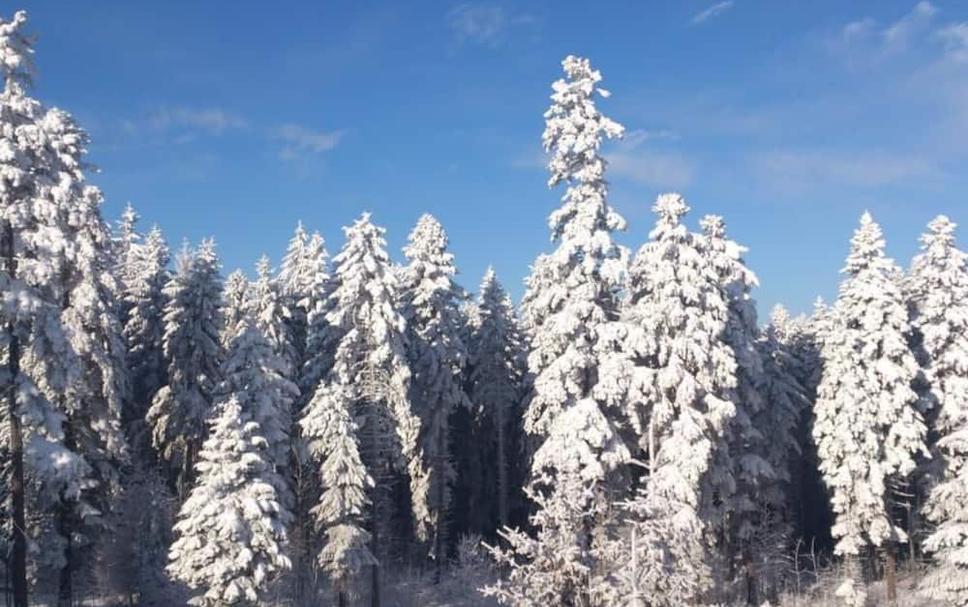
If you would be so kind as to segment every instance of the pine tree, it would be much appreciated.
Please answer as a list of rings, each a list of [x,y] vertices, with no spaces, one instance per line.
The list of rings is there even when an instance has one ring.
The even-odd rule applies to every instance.
[[[285,556],[286,540],[285,528],[289,521],[276,489],[280,484],[267,453],[268,446],[261,434],[260,426],[233,396],[218,405],[211,432],[199,454],[198,480],[181,509],[175,529],[178,538],[170,547],[168,573],[200,593],[191,603],[205,607],[221,607],[265,604],[265,590],[272,578],[290,567],[289,559]]]
[[[371,536],[363,529],[369,500],[366,493],[373,490],[374,484],[361,459],[356,438],[357,426],[351,419],[347,406],[351,401],[338,383],[330,384],[323,383],[315,393],[306,410],[310,413],[303,420],[304,431],[312,457],[319,462],[319,474],[322,491],[319,502],[310,512],[318,531],[325,534],[325,539],[317,560],[329,577],[336,592],[338,605],[346,605],[347,597],[358,592],[357,584],[363,572],[379,565],[369,547]]]
[[[227,347],[229,341],[235,334],[239,324],[248,312],[250,306],[249,299],[250,283],[244,272],[237,269],[228,275],[225,281],[223,297],[223,316],[224,320],[221,341],[223,347]]]
[[[168,463],[178,495],[184,500],[192,483],[195,458],[206,434],[206,421],[212,407],[215,389],[219,382],[223,353],[219,337],[222,329],[221,292],[222,287],[219,275],[219,264],[213,240],[204,240],[196,252],[183,251],[177,263],[176,272],[164,290],[167,298],[164,313],[165,328],[163,345],[168,367],[168,384],[158,391],[148,412],[148,421],[152,428],[153,444]]]
[[[663,194],[656,201],[657,222],[648,242],[637,252],[630,269],[628,299],[624,317],[628,325],[627,354],[635,363],[628,399],[628,415],[648,469],[643,488],[629,504],[631,519],[626,542],[627,561],[636,563],[637,570],[629,571],[622,583],[624,592],[662,598],[656,605],[691,604],[711,591],[714,578],[710,565],[709,534],[719,522],[715,492],[731,485],[733,473],[729,467],[713,468],[723,448],[735,416],[736,356],[725,337],[730,319],[730,303],[719,272],[706,255],[704,241],[681,224],[689,209],[679,194]]]
[[[217,391],[221,396],[233,395],[239,404],[260,427],[261,436],[267,441],[266,458],[273,466],[283,484],[277,487],[280,497],[289,502],[291,489],[285,477],[290,463],[290,430],[292,423],[292,405],[299,395],[299,389],[286,376],[288,368],[267,337],[258,327],[258,321],[250,314],[244,316],[236,326],[235,333],[230,340],[220,374],[222,381]]]
[[[139,262],[136,259],[142,235],[138,232],[137,224],[141,217],[129,201],[125,207],[116,225],[112,241],[112,251],[115,262],[114,271],[121,289],[117,296],[121,299],[122,319],[123,323],[127,321],[127,302],[124,298],[124,294],[130,290],[132,281],[136,279],[138,272],[137,266]]]
[[[307,336],[309,328],[309,317],[324,300],[330,279],[328,267],[328,256],[322,236],[317,232],[308,237],[301,222],[297,226],[280,268],[277,281],[281,297],[290,314],[287,320],[290,342],[296,350],[297,369],[301,373],[307,357]]]
[[[251,286],[249,297],[251,310],[256,326],[260,330],[271,345],[276,355],[283,364],[283,375],[288,379],[292,379],[299,361],[296,349],[291,341],[287,325],[290,319],[291,314],[272,276],[272,269],[268,258],[263,256],[256,265],[257,279]]]
[[[0,22],[0,61],[5,81],[0,106],[0,144],[4,148],[0,253],[4,261],[0,278],[7,303],[3,316],[6,372],[2,381],[7,403],[5,437],[9,439],[10,489],[14,527],[12,550],[15,605],[26,604],[24,516],[28,496],[40,525],[31,526],[41,547],[36,565],[58,569],[59,602],[70,601],[71,583],[81,548],[88,546],[104,519],[116,486],[119,465],[126,453],[120,426],[121,403],[127,387],[123,363],[124,350],[113,296],[118,292],[110,262],[110,232],[100,213],[101,193],[86,182],[84,155],[88,137],[67,112],[47,108],[28,96],[32,76],[31,42],[23,32],[26,16],[21,10],[9,22]],[[24,479],[24,455],[31,479],[29,497]]]
[[[319,345],[329,363],[322,365],[323,376],[303,410],[300,425],[303,438],[308,442],[315,461],[320,467],[330,430],[331,400],[337,398],[359,426],[355,437],[366,473],[375,481],[367,496],[372,505],[365,526],[371,537],[371,551],[383,565],[391,555],[393,524],[398,516],[393,493],[400,476],[405,472],[419,473],[421,464],[417,447],[419,421],[411,411],[409,396],[410,373],[405,352],[405,322],[395,307],[398,285],[385,247],[384,230],[372,224],[367,213],[345,230],[346,243],[335,259],[334,286],[324,307],[327,311],[325,325],[314,323],[310,329],[323,327],[323,335],[309,335],[310,343]],[[374,588],[379,588],[378,569],[374,564],[372,571]]]
[[[850,605],[863,605],[866,593],[856,571],[857,560],[868,547],[883,549],[890,574],[895,543],[907,541],[904,533],[891,518],[892,491],[916,468],[916,455],[924,450],[925,427],[916,406],[919,397],[911,388],[919,369],[904,337],[908,329],[907,311],[898,281],[898,269],[884,254],[884,242],[880,228],[866,212],[852,239],[838,298],[830,316],[823,340],[824,370],[818,390],[813,435],[817,445],[821,472],[830,492],[835,521],[832,531],[836,541],[835,554],[848,559],[849,577],[837,592]]]
[[[934,556],[939,566],[927,575],[922,584],[928,595],[947,604],[963,607],[968,605],[968,543],[968,369],[965,362],[968,358],[968,255],[956,248],[954,234],[956,225],[946,217],[938,216],[928,226],[928,232],[921,237],[922,251],[914,260],[906,283],[916,344],[928,382],[927,397],[937,439],[932,449],[940,474],[925,506],[925,514],[936,527],[923,544]]]
[[[479,532],[509,526],[514,495],[521,473],[517,465],[517,455],[522,445],[520,436],[522,387],[525,372],[523,342],[510,298],[496,277],[494,270],[488,267],[479,289],[476,320],[473,324],[469,342],[470,361],[468,376],[468,394],[474,409],[476,438],[473,442],[474,448],[482,453],[477,458],[483,463],[482,486],[478,496],[477,507],[492,505],[488,523]]]
[[[510,543],[509,552],[499,558],[513,564],[512,586],[499,595],[502,600],[523,605],[523,596],[547,596],[548,587],[537,588],[550,578],[595,570],[595,539],[600,533],[608,506],[607,491],[623,482],[624,466],[630,455],[619,433],[613,402],[620,396],[610,389],[615,382],[601,361],[615,349],[620,337],[617,292],[621,287],[628,253],[612,240],[613,231],[624,229],[625,222],[607,203],[606,161],[598,152],[603,139],[622,136],[623,127],[599,113],[592,98],[597,91],[606,98],[609,94],[597,87],[602,75],[591,68],[588,60],[569,55],[562,64],[567,77],[553,84],[552,105],[545,115],[544,148],[551,153],[549,186],[567,185],[560,208],[551,214],[549,222],[557,251],[536,261],[531,284],[543,290],[526,296],[532,350],[527,363],[534,378],[531,400],[524,414],[524,428],[543,442],[533,455],[531,495],[543,494],[533,521],[540,526],[539,542],[558,549],[558,558],[546,559],[535,553],[531,538],[510,531],[503,534]],[[553,604],[585,604],[594,592],[595,582],[584,575],[570,583],[553,587]]]
[[[758,284],[757,278],[745,264],[742,256],[746,249],[726,237],[725,223],[721,217],[709,214],[700,220],[703,234],[700,243],[707,261],[715,271],[728,303],[728,319],[723,339],[732,350],[736,363],[735,413],[729,426],[725,448],[717,449],[710,479],[718,496],[721,526],[729,526],[719,532],[719,551],[727,560],[726,566],[731,568],[738,562],[744,570],[747,600],[757,603],[753,548],[754,534],[767,532],[764,517],[765,505],[759,501],[776,475],[767,458],[767,430],[768,414],[764,396],[764,371],[760,353],[757,348],[759,334],[755,304],[751,292]],[[764,555],[760,549],[759,561],[767,561],[772,555]],[[738,574],[731,570],[726,576],[732,580]]]
[[[461,339],[463,321],[459,306],[465,293],[453,280],[456,273],[453,256],[448,250],[447,236],[439,222],[433,216],[424,214],[411,233],[404,251],[409,262],[404,271],[401,292],[401,309],[407,324],[409,366],[413,374],[411,385],[411,403],[420,421],[419,447],[423,460],[412,498],[416,519],[418,537],[430,542],[430,556],[437,564],[436,571],[439,576],[440,567],[448,558],[453,495],[456,473],[451,447],[451,419],[458,407],[469,407],[470,403],[463,389],[461,377],[467,356],[466,346]]]
[[[132,381],[129,404],[125,409],[125,420],[132,446],[140,448],[143,427],[151,399],[160,387],[166,383],[166,373],[163,346],[164,327],[163,314],[165,303],[164,288],[170,278],[168,268],[170,253],[160,229],[156,225],[148,234],[141,245],[132,251],[130,266],[131,276],[124,289],[124,298],[129,310],[123,331],[128,352],[127,363]]]

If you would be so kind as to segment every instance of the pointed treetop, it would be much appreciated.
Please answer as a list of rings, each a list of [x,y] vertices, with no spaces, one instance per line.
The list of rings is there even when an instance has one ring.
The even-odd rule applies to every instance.
[[[140,216],[135,209],[132,203],[128,202],[125,207],[121,214],[121,221],[126,225],[134,225],[140,218]]]
[[[33,51],[32,46],[33,40],[25,34],[22,29],[27,20],[27,15],[25,11],[21,10],[15,13],[13,19],[9,21],[0,20],[0,65],[8,92],[12,86],[21,91],[29,87],[31,83],[34,70],[32,59]]]
[[[921,237],[921,241],[925,250],[935,246],[948,247],[953,246],[955,241],[955,231],[957,224],[952,221],[945,215],[937,215],[928,225],[928,232]]]
[[[870,213],[865,211],[860,220],[860,224],[851,240],[851,249],[844,272],[854,275],[865,269],[869,268],[875,260],[884,258],[885,244],[881,228],[873,219]]]
[[[549,188],[564,181],[596,182],[602,178],[605,162],[597,155],[603,137],[612,138],[622,137],[624,130],[622,125],[602,115],[595,106],[592,95],[597,91],[604,97],[608,96],[607,91],[597,89],[597,84],[601,79],[601,73],[591,68],[589,60],[569,55],[562,63],[567,78],[553,82],[552,106],[545,112],[546,128],[543,134],[543,143],[545,150],[551,153]]]
[[[770,324],[776,326],[784,326],[789,323],[790,317],[788,310],[781,304],[776,304],[772,309],[770,316]]]
[[[269,282],[271,279],[272,269],[270,260],[267,255],[263,254],[256,263],[256,271],[258,279],[261,283],[262,281]]]
[[[660,221],[671,224],[676,224],[680,223],[682,217],[686,215],[690,210],[683,196],[677,193],[667,193],[659,195],[652,209],[659,217]]]
[[[726,231],[725,222],[722,216],[709,214],[701,218],[699,223],[703,232],[707,237],[714,238],[724,238]]]

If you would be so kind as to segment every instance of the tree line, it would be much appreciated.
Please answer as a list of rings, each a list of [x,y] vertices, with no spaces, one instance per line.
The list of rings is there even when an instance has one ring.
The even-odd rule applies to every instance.
[[[567,56],[544,117],[551,187],[565,190],[549,221],[555,250],[536,258],[517,309],[491,269],[473,297],[461,287],[444,227],[424,214],[410,233],[401,265],[390,259],[383,230],[365,213],[344,231],[344,243],[331,260],[322,237],[298,225],[277,271],[264,256],[251,277],[238,270],[223,278],[214,239],[183,246],[174,258],[159,227],[143,231],[130,204],[113,229],[101,215],[102,193],[86,181],[86,134],[68,114],[30,97],[33,50],[23,11],[0,23],[0,305],[3,406],[0,498],[3,563],[13,605],[27,607],[29,592],[73,606],[80,586],[113,600],[163,605],[380,604],[392,572],[416,568],[440,583],[465,537],[489,552],[496,575],[476,592],[513,606],[760,604],[777,598],[788,580],[778,565],[799,537],[827,537],[845,573],[838,594],[848,606],[865,605],[867,581],[883,575],[896,602],[895,560],[926,552],[933,564],[918,590],[947,604],[968,605],[968,305],[968,266],[945,216],[931,221],[907,273],[886,256],[882,231],[866,212],[852,239],[837,300],[795,319],[779,307],[762,327],[751,295],[758,282],[719,216],[702,217],[695,232],[685,224],[689,204],[677,193],[657,197],[654,227],[635,255],[613,239],[626,223],[609,203],[603,140],[622,137],[624,127],[599,112],[597,101],[608,97],[588,59]]]

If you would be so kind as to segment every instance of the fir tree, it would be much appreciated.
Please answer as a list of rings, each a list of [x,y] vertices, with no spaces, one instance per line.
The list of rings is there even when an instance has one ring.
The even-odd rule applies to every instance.
[[[406,472],[419,473],[421,463],[417,447],[419,421],[411,411],[409,396],[410,373],[405,352],[405,322],[393,305],[397,300],[397,282],[385,248],[384,230],[372,224],[367,213],[345,230],[347,242],[335,259],[334,286],[325,305],[327,312],[325,325],[313,324],[311,328],[325,327],[323,335],[310,335],[310,343],[319,344],[330,364],[323,365],[323,376],[303,410],[300,425],[303,438],[308,442],[315,462],[322,467],[331,430],[332,400],[336,398],[358,424],[356,440],[365,471],[375,481],[367,496],[372,505],[365,527],[370,534],[371,552],[384,564],[392,553],[393,523],[399,517],[393,493],[401,475]],[[379,588],[378,569],[374,564],[372,571],[374,587]]]
[[[858,578],[857,560],[868,547],[882,548],[891,568],[895,543],[907,541],[904,533],[891,518],[892,491],[916,468],[916,455],[924,450],[925,426],[916,407],[918,397],[911,387],[919,369],[904,336],[908,329],[907,311],[897,278],[899,270],[884,254],[884,241],[879,227],[866,212],[852,239],[840,291],[823,338],[824,371],[818,390],[813,435],[817,444],[820,470],[831,494],[831,503],[836,517],[832,531],[836,541],[835,554],[848,560],[849,576],[838,591],[849,605],[863,605],[866,591]]]
[[[510,525],[510,519],[515,490],[522,472],[517,465],[517,455],[522,445],[520,436],[522,388],[524,377],[524,361],[523,342],[510,298],[497,279],[493,269],[488,267],[479,289],[476,320],[470,334],[470,362],[468,385],[468,393],[474,409],[476,439],[473,443],[476,449],[482,452],[478,457],[484,468],[480,481],[484,484],[479,492],[478,507],[482,504],[492,504],[497,507],[490,514],[491,521],[487,528],[498,528]]]
[[[164,325],[163,314],[165,303],[164,288],[170,277],[167,269],[170,253],[160,229],[154,226],[142,244],[132,251],[130,272],[131,277],[126,286],[124,297],[129,309],[127,321],[123,331],[128,351],[127,362],[131,378],[130,404],[125,409],[125,420],[133,446],[139,445],[148,407],[155,392],[167,382],[163,346]]]
[[[539,542],[557,549],[558,559],[539,558],[529,537],[506,531],[510,551],[499,558],[513,564],[513,587],[500,592],[502,600],[524,606],[523,596],[544,596],[553,604],[585,604],[594,590],[594,582],[581,575],[571,583],[548,588],[536,586],[552,578],[594,570],[596,557],[593,543],[608,507],[606,495],[612,485],[621,484],[622,470],[630,455],[618,431],[611,409],[615,395],[600,361],[614,350],[619,339],[617,291],[621,286],[628,253],[611,239],[614,231],[624,229],[625,222],[607,203],[606,163],[599,152],[602,139],[622,136],[623,127],[599,113],[592,98],[596,92],[608,96],[597,86],[602,77],[585,59],[569,56],[562,62],[566,77],[553,84],[552,104],[545,115],[544,148],[551,153],[549,186],[566,184],[561,206],[550,215],[549,224],[558,250],[536,262],[530,285],[543,289],[526,296],[532,350],[527,363],[534,378],[531,400],[524,414],[524,429],[543,441],[535,453],[532,468],[532,494],[542,494],[533,522],[541,527]]]
[[[730,319],[730,303],[719,272],[706,256],[704,242],[681,223],[689,208],[678,194],[661,194],[653,208],[658,218],[649,240],[637,253],[630,268],[628,301],[624,316],[629,328],[626,349],[635,363],[627,404],[628,414],[647,467],[644,487],[629,504],[631,519],[626,542],[627,561],[636,563],[637,570],[627,572],[623,591],[641,593],[648,597],[664,597],[657,605],[691,604],[711,591],[714,580],[709,551],[709,534],[720,522],[715,492],[731,485],[734,476],[729,466],[714,468],[735,416],[736,360],[734,351],[724,339]]]
[[[247,314],[250,306],[249,299],[250,283],[244,272],[237,269],[228,275],[225,281],[223,296],[223,327],[221,339],[223,347],[227,346],[229,341],[235,334],[239,324]]]
[[[285,556],[287,515],[283,509],[276,489],[280,484],[267,453],[268,446],[261,434],[259,425],[233,396],[218,406],[211,433],[199,454],[198,480],[180,511],[175,530],[178,537],[169,550],[168,574],[201,593],[190,602],[205,607],[221,607],[265,604],[265,590],[272,578],[290,567],[289,559]]]
[[[430,557],[438,563],[437,572],[448,557],[452,502],[456,471],[451,450],[451,420],[457,408],[470,405],[462,386],[461,376],[467,357],[466,345],[461,341],[462,321],[459,305],[465,293],[453,281],[456,271],[452,254],[447,249],[447,237],[440,223],[430,215],[423,215],[410,235],[405,251],[409,263],[403,272],[404,280],[401,290],[402,308],[408,331],[408,358],[413,377],[411,384],[411,403],[420,421],[419,448],[424,459],[412,495],[416,517],[418,537],[430,541]]]
[[[938,566],[925,577],[922,586],[929,596],[945,603],[962,607],[968,605],[968,535],[968,366],[968,276],[968,255],[956,248],[954,235],[955,223],[940,215],[928,225],[928,232],[921,237],[922,251],[914,260],[906,283],[917,345],[928,382],[927,397],[937,439],[932,449],[940,472],[937,484],[930,493],[924,512],[935,526],[923,546],[933,554]]]
[[[148,421],[152,428],[153,444],[169,465],[177,492],[183,499],[191,485],[195,459],[206,433],[206,421],[212,407],[215,389],[219,382],[223,353],[219,337],[222,329],[221,286],[218,261],[213,240],[205,240],[196,252],[183,251],[178,261],[175,275],[164,289],[167,300],[164,311],[165,330],[163,340],[164,353],[168,364],[168,384],[162,387],[154,397],[148,413]]]
[[[256,266],[257,278],[250,288],[250,308],[257,327],[264,335],[283,365],[283,376],[292,379],[298,362],[297,350],[290,340],[289,332],[287,327],[291,314],[280,293],[276,282],[273,278],[271,266],[268,257],[262,256]]]

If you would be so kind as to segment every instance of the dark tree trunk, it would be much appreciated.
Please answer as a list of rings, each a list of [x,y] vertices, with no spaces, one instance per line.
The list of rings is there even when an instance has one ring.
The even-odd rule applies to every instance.
[[[17,383],[20,377],[20,344],[14,324],[10,323],[5,327],[8,344],[8,354],[7,367],[9,383],[6,387],[6,395],[9,433],[8,434],[11,470],[9,485],[11,500],[13,524],[10,563],[11,584],[13,588],[14,607],[28,607],[28,592],[26,566],[27,545],[25,531],[25,491],[23,453],[23,440],[19,408],[17,402]],[[4,253],[6,269],[11,280],[16,279],[17,261],[14,252],[14,236],[12,226],[7,224],[4,230]]]
[[[893,545],[889,543],[885,549],[885,565],[884,569],[887,604],[892,607],[897,606],[897,599],[896,560]]]

